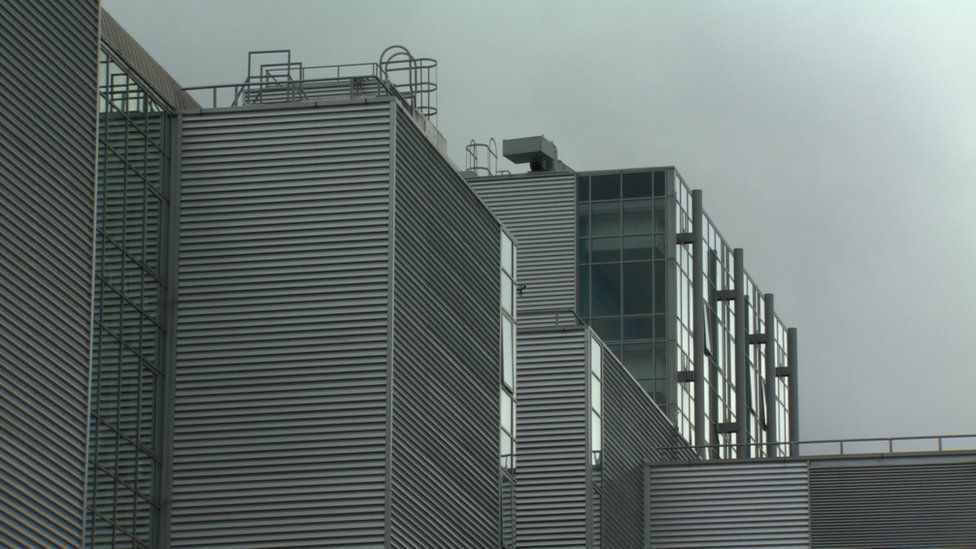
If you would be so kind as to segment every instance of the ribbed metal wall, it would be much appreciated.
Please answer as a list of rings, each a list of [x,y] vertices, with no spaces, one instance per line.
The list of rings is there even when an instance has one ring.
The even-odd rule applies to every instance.
[[[186,116],[183,127],[179,329],[176,382],[172,540],[174,546],[230,545],[235,547],[317,545],[376,545],[384,542],[388,339],[391,107],[384,103],[223,111]]]
[[[97,95],[98,2],[94,0],[54,0],[47,2],[2,0],[0,8],[0,158],[0,402],[0,546],[76,547],[82,543],[92,300],[93,214],[95,195],[95,154]]]
[[[518,301],[518,312],[546,310],[572,311],[576,309],[576,179],[574,173],[557,173],[506,177],[476,178],[468,180],[472,187],[517,239],[519,244],[517,272],[518,282],[528,285]],[[553,324],[554,317],[521,315],[520,325]],[[563,315],[563,319],[572,322],[571,316]]]
[[[603,446],[602,459],[603,507],[602,520],[603,548],[638,548],[643,543],[644,463],[648,457],[659,454],[662,448],[673,448],[685,443],[673,425],[611,352],[604,350],[602,363],[603,381]],[[675,451],[670,454],[683,459],[695,459],[694,453],[690,449],[683,452]]]
[[[393,547],[491,547],[499,544],[499,404],[500,352],[499,343],[500,227],[494,218],[454,169],[434,148],[405,113],[398,111],[396,134],[393,390],[392,411],[391,542]]]
[[[952,457],[944,457],[900,464],[889,463],[862,465],[838,465],[812,463],[810,469],[810,498],[813,547],[888,547],[895,548],[938,547],[976,547],[976,460],[970,458],[965,462],[952,463]]]
[[[664,548],[737,547],[749,548],[760,547],[810,547],[809,499],[807,465],[804,461],[742,463],[724,462],[687,465],[660,465],[651,467],[649,487],[651,546]]]
[[[586,364],[587,342],[585,329],[536,331],[522,328],[518,336],[518,411],[517,506],[517,546],[522,548],[535,547],[582,547],[586,546],[588,440],[586,427],[588,411],[586,393],[587,373]]]

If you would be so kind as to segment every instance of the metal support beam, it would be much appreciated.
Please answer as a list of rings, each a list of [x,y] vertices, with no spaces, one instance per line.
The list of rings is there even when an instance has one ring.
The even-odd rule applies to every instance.
[[[776,353],[775,334],[774,295],[768,292],[764,295],[765,351],[765,383],[767,456],[778,456],[778,448],[776,402]]]
[[[787,345],[789,377],[789,407],[790,411],[789,420],[789,439],[792,444],[799,440],[798,376],[798,361],[797,328],[788,328],[787,333]],[[791,445],[792,450],[791,455],[796,455],[795,446]]]
[[[716,424],[716,428],[717,432],[721,434],[736,433],[738,428],[738,422],[721,422]]]
[[[716,301],[733,301],[735,298],[735,290],[717,290],[716,293],[716,298],[715,296]]]
[[[733,251],[733,276],[735,332],[735,368],[736,420],[737,428],[736,433],[737,457],[744,457],[738,454],[744,449],[748,452],[747,444],[749,443],[747,414],[748,395],[747,390],[747,325],[744,266],[744,250],[736,247]]]
[[[701,190],[692,190],[692,277],[693,283],[692,294],[693,348],[694,378],[693,394],[694,398],[695,445],[705,446],[708,442],[706,435],[708,428],[705,421],[706,399],[706,390],[704,350],[706,324],[705,319],[704,257],[705,251],[703,235],[704,216]]]

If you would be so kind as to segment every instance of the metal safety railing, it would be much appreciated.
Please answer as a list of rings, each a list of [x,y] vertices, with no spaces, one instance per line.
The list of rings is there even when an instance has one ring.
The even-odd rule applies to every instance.
[[[400,46],[391,46],[381,54],[379,62],[308,66],[292,59],[291,50],[263,50],[248,52],[248,74],[244,82],[186,87],[185,91],[205,108],[236,107],[252,104],[264,104],[363,96],[394,96],[405,106],[431,120],[437,115],[436,94],[436,59],[413,57],[407,49]],[[274,62],[261,62],[270,56]]]
[[[888,455],[921,453],[976,452],[976,434],[957,434],[955,435],[939,435],[827,439],[781,442],[766,442],[735,444],[721,444],[665,447],[657,449],[652,459],[657,462],[676,461],[687,461],[689,452],[693,452],[701,458],[716,460],[737,459],[840,456]]]

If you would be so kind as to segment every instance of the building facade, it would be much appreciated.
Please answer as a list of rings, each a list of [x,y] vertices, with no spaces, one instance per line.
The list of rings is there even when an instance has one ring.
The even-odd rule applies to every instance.
[[[763,293],[744,269],[742,250],[730,247],[702,208],[702,192],[692,191],[673,167],[575,172],[555,158],[555,146],[540,137],[503,141],[503,153],[514,161],[545,167],[525,174],[486,175],[486,170],[467,171],[471,185],[526,245],[521,258],[522,282],[528,287],[522,302],[536,308],[564,309],[569,306],[594,329],[678,427],[685,439],[702,450],[705,457],[734,457],[739,449],[753,456],[789,454],[789,442],[798,439],[796,330],[787,328],[774,313],[772,295]]]

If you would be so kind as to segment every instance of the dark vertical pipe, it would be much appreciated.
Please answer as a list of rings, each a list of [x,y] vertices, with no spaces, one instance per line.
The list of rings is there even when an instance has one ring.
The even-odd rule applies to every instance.
[[[765,368],[765,400],[767,447],[767,456],[777,456],[778,449],[776,401],[776,366],[775,361],[776,355],[774,301],[774,295],[768,292],[764,297],[764,319],[765,327],[764,332]]]
[[[692,312],[693,320],[694,401],[695,445],[704,446],[710,442],[706,439],[707,427],[705,417],[706,401],[704,355],[705,329],[706,329],[703,278],[704,251],[703,232],[703,215],[702,194],[701,190],[692,190],[692,223],[693,241],[692,248],[693,308]],[[703,452],[707,455],[707,451],[703,448]]]
[[[799,433],[798,380],[798,363],[797,328],[788,328],[787,332],[789,381],[789,440],[794,443],[799,441]],[[797,450],[795,444],[791,446],[791,454],[796,456]]]
[[[748,395],[747,390],[747,352],[749,345],[747,334],[745,283],[744,276],[744,256],[742,248],[735,248],[733,252],[735,323],[735,354],[736,430],[737,457],[747,457],[749,453],[748,421],[747,412]]]

